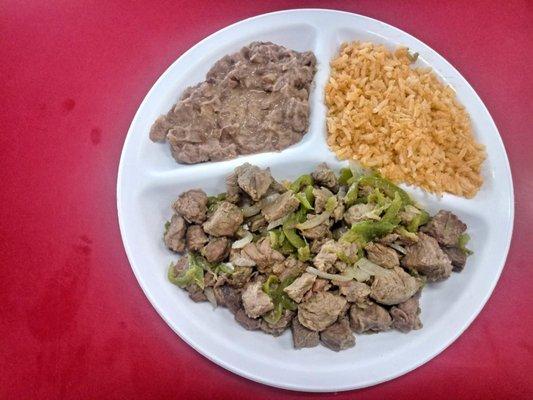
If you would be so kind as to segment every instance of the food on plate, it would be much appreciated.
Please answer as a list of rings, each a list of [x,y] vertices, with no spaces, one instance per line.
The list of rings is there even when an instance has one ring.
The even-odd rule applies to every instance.
[[[331,74],[326,90],[328,145],[342,159],[352,159],[378,171],[385,177],[395,182],[403,182],[419,186],[428,191],[439,194],[446,192],[469,198],[475,196],[482,184],[481,168],[485,157],[484,146],[476,142],[468,113],[456,98],[454,90],[440,81],[430,68],[412,68],[411,64],[416,61],[417,54],[411,55],[406,47],[392,52],[382,45],[354,42],[341,45],[340,53],[331,63]]]
[[[169,267],[168,280],[186,290],[193,301],[208,301],[215,306],[227,307],[234,315],[235,321],[247,330],[259,330],[277,336],[290,328],[295,348],[315,347],[320,343],[336,352],[355,346],[354,332],[358,334],[396,329],[404,333],[421,328],[419,298],[426,283],[445,280],[454,271],[462,271],[470,252],[466,247],[469,238],[466,225],[453,212],[442,210],[432,217],[403,190],[375,172],[343,167],[338,175],[323,162],[312,173],[303,175],[293,181],[278,182],[267,169],[246,163],[236,168],[226,180],[226,192],[211,197],[198,188],[181,193],[172,206],[175,213],[165,227],[164,241],[169,249],[184,255]]]
[[[206,75],[206,80],[185,90],[178,101],[167,114],[159,117],[152,126],[150,132],[151,141],[168,142],[173,156],[177,162],[189,164],[230,159],[238,155],[281,150],[300,141],[307,131],[309,123],[309,94],[316,68],[316,60],[313,52],[297,52],[269,42],[253,42],[234,54],[225,56],[216,62]]]

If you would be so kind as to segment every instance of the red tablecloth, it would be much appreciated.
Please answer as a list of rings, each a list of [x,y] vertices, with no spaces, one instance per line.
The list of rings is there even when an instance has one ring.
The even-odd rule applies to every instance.
[[[383,20],[418,37],[454,64],[476,89],[493,116],[506,145],[514,175],[516,202],[515,231],[507,264],[493,296],[470,328],[448,349],[426,365],[394,381],[360,391],[339,394],[337,398],[394,399],[430,398],[524,398],[533,394],[532,287],[533,162],[532,41],[533,6],[526,1],[497,2],[367,1],[273,1],[159,2],[103,1],[97,2],[4,0],[0,6],[0,70],[2,106],[0,112],[0,311],[0,399],[229,398],[317,398],[324,395],[305,395],[266,387],[231,374],[202,357],[176,336],[151,307],[134,278],[123,249],[117,222],[115,192],[117,168],[125,135],[138,105],[158,76],[182,53],[208,34],[241,19],[269,11],[299,7],[339,8]]]

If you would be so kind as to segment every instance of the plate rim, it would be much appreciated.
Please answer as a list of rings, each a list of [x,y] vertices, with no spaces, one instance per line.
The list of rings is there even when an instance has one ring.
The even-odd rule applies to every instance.
[[[239,20],[212,33],[194,44],[170,63],[163,73],[156,79],[137,108],[136,112],[128,129],[121,152],[117,173],[116,193],[117,201],[116,205],[120,232],[123,245],[127,258],[138,284],[151,305],[171,330],[175,333],[189,346],[213,363],[246,379],[266,385],[287,390],[307,392],[332,392],[354,390],[377,385],[397,378],[410,372],[427,363],[440,354],[452,344],[468,329],[484,308],[499,281],[504,268],[506,264],[514,230],[515,204],[514,187],[512,173],[506,148],[498,128],[485,104],[479,95],[465,77],[444,57],[438,52],[415,36],[390,24],[371,17],[347,11],[323,8],[296,8],[265,13]],[[229,364],[224,360],[206,352],[175,329],[157,304],[141,275],[134,265],[132,251],[127,243],[122,212],[122,181],[125,168],[125,157],[126,149],[133,135],[134,126],[140,117],[140,111],[148,100],[157,85],[170,71],[179,60],[204,42],[225,31],[236,27],[247,22],[273,15],[296,13],[301,12],[336,13],[354,16],[397,30],[432,50],[463,82],[474,95],[488,118],[487,122],[493,127],[497,134],[497,140],[503,151],[503,161],[508,172],[507,178],[510,191],[509,228],[505,234],[507,244],[502,258],[502,262],[489,289],[481,300],[477,309],[466,321],[462,327],[456,331],[444,345],[432,354],[407,368],[398,371],[380,379],[360,384],[349,384],[341,387],[327,388],[278,383],[250,373],[240,368]]]

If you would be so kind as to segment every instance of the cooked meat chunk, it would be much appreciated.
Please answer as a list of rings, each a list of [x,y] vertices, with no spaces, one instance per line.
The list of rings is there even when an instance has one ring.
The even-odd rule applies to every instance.
[[[389,305],[399,304],[405,301],[415,294],[418,290],[419,286],[415,278],[408,274],[401,267],[394,267],[394,270],[385,270],[385,274],[375,276],[371,288],[370,297],[379,303]]]
[[[351,347],[355,346],[355,338],[350,328],[350,325],[348,319],[344,318],[330,326],[320,333],[320,339],[323,344],[327,347],[335,351],[339,351],[347,349]]]
[[[235,172],[226,177],[225,181],[226,185],[226,198],[225,200],[232,203],[236,203],[239,202],[240,198],[240,188],[238,184],[237,175]]]
[[[255,319],[248,317],[244,309],[240,308],[235,312],[234,317],[237,322],[243,327],[248,330],[256,330],[260,329],[261,323],[261,319]]]
[[[259,280],[254,282],[249,282],[246,286],[244,291],[242,294],[242,299],[243,305],[247,315],[252,318],[257,318],[274,308],[274,304],[270,298],[262,289],[262,282]]]
[[[187,230],[186,234],[186,238],[187,250],[192,251],[199,251],[209,240],[207,236],[200,225],[191,225]]]
[[[321,163],[316,167],[315,171],[311,174],[313,178],[318,184],[336,192],[338,189],[337,178],[333,170],[330,169],[326,163]]]
[[[237,289],[227,285],[222,285],[213,289],[215,297],[218,305],[228,308],[232,313],[236,313],[241,307],[242,309],[241,292]]]
[[[390,313],[392,317],[392,327],[399,330],[403,332],[408,332],[412,330],[422,329],[422,324],[419,318],[420,311],[418,295],[416,295],[406,301],[395,306],[391,308]]]
[[[429,281],[436,281],[448,278],[451,275],[452,267],[450,260],[439,246],[436,240],[432,237],[421,232],[418,234],[419,242],[407,247],[407,253],[402,259],[402,265],[409,269],[413,269],[421,274],[426,276]]]
[[[344,220],[348,225],[352,225],[358,222],[369,219],[368,214],[373,210],[375,206],[371,204],[355,204],[349,208],[344,215]]]
[[[269,238],[264,238],[260,239],[257,243],[250,242],[242,250],[242,254],[246,256],[255,262],[260,272],[264,272],[269,271],[275,263],[284,261],[285,257],[281,253],[276,250],[272,249]]]
[[[263,319],[260,325],[260,329],[266,333],[270,334],[274,336],[278,336],[282,334],[286,329],[288,329],[295,315],[295,311],[284,310],[283,314],[279,320],[273,324],[269,323]]]
[[[285,259],[284,263],[285,267],[283,271],[279,276],[279,279],[282,281],[289,277],[297,277],[302,274],[306,270],[307,264],[297,259],[293,256],[290,256]]]
[[[392,234],[387,234],[387,235],[379,239],[378,241],[383,244],[388,245],[392,244],[393,243],[399,239],[399,235],[394,233],[390,233]]]
[[[207,298],[204,293],[202,289],[195,284],[190,284],[185,288],[189,294],[190,299],[194,301],[195,302],[200,302],[207,301]]]
[[[286,192],[287,190],[284,185],[280,183],[273,178],[272,177],[272,181],[269,190],[275,193],[281,193],[279,194]]]
[[[351,327],[354,332],[361,333],[371,331],[376,332],[388,330],[392,322],[391,318],[386,309],[372,302],[363,305],[355,304],[351,306],[349,313]]]
[[[446,255],[447,255],[451,262],[453,267],[453,271],[458,272],[463,270],[466,263],[467,256],[464,251],[457,247],[442,247],[442,249]]]
[[[259,214],[258,215],[251,217],[248,221],[249,230],[252,232],[257,232],[266,227],[267,226],[267,222],[264,217],[263,215]]]
[[[166,119],[165,115],[158,117],[152,126],[150,130],[149,136],[152,141],[157,142],[165,142],[167,133],[172,127],[172,123]]]
[[[400,265],[398,253],[393,249],[389,247],[379,243],[369,242],[365,247],[367,254],[367,258],[374,263],[386,268],[392,268],[397,267]]]
[[[327,291],[331,286],[329,282],[331,281],[325,279],[319,278],[317,278],[313,284],[311,291],[314,292]]]
[[[322,331],[336,321],[341,311],[347,302],[343,297],[327,292],[322,291],[313,295],[306,301],[298,305],[298,318],[301,324],[310,329],[317,331]]]
[[[188,269],[189,267],[188,261],[188,257],[185,257],[183,256],[179,258],[174,265],[174,275],[177,276],[182,272]]]
[[[170,224],[167,230],[164,235],[164,241],[166,246],[171,250],[180,253],[184,252],[186,243],[184,238],[186,233],[186,229],[187,229],[185,221],[180,215],[174,214],[171,219]]]
[[[346,282],[334,282],[339,288],[340,294],[344,295],[348,302],[355,302],[359,303],[364,301],[370,295],[371,289],[367,284],[359,282],[353,280]]]
[[[329,221],[326,221],[321,224],[309,229],[302,230],[300,231],[302,235],[306,238],[311,239],[318,239],[328,237],[332,236],[331,235],[330,229],[330,225]],[[308,214],[308,219],[311,215],[313,217],[316,215]]]
[[[312,240],[310,246],[310,252],[313,254],[318,254],[323,244],[329,240],[328,238],[320,238],[318,239]]]
[[[267,221],[270,222],[277,220],[295,211],[298,207],[300,203],[292,191],[287,191],[279,196],[274,200],[263,207],[261,211]]]
[[[198,189],[194,189],[185,192],[180,195],[173,205],[174,210],[190,223],[197,223],[199,224],[205,221],[207,210],[207,196],[203,190]]]
[[[357,253],[358,249],[357,244],[339,241],[329,240],[323,244],[319,252],[315,257],[313,261],[314,266],[321,271],[326,271],[335,264],[338,260],[342,261],[349,260],[357,260],[358,256]]]
[[[237,181],[240,188],[248,194],[253,201],[258,201],[263,197],[270,187],[272,181],[272,177],[268,169],[263,170],[256,166],[254,166],[248,163],[246,163],[234,169],[237,176]]]
[[[435,238],[440,245],[447,246],[455,246],[458,242],[459,236],[464,233],[468,226],[458,219],[456,215],[448,211],[441,210],[433,217],[432,217],[428,224],[423,227],[422,231]]]
[[[313,330],[308,329],[299,322],[298,318],[294,318],[292,321],[292,327],[291,325],[292,332],[293,344],[295,349],[307,348],[316,347],[319,343],[319,333]]]
[[[305,273],[299,277],[290,285],[284,288],[284,290],[291,299],[298,303],[301,301],[305,293],[311,289],[316,279],[316,275]]]
[[[207,261],[212,263],[219,262],[225,259],[229,254],[231,243],[226,237],[222,237],[216,238],[210,240],[208,244],[201,250],[201,254],[205,257]]]
[[[241,249],[231,249],[230,252],[230,262],[236,267],[252,267],[256,265],[255,261],[254,261],[249,257],[245,254],[244,255]]]
[[[232,274],[228,275],[227,280],[229,285],[238,288],[242,288],[249,280],[254,270],[250,267],[244,266],[235,266]]]
[[[225,236],[233,236],[243,222],[243,218],[242,211],[235,205],[226,201],[222,201],[215,211],[203,225],[204,232],[216,237]]]
[[[314,205],[315,211],[318,215],[319,214],[326,210],[325,209],[326,204],[328,199],[332,196],[334,196],[334,195],[331,191],[324,187],[319,187],[321,188],[313,188],[313,194],[315,198],[315,203]]]

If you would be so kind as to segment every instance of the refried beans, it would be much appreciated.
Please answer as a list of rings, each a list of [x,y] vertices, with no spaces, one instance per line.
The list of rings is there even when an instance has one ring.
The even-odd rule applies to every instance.
[[[160,142],[168,141],[173,156],[177,162],[189,164],[230,159],[239,155],[282,150],[299,141],[307,131],[309,122],[309,91],[316,69],[316,58],[312,52],[297,52],[269,42],[253,42],[234,54],[225,56],[214,64],[207,74],[205,81],[186,89],[179,100],[166,115],[159,116],[150,129],[150,140]]]

